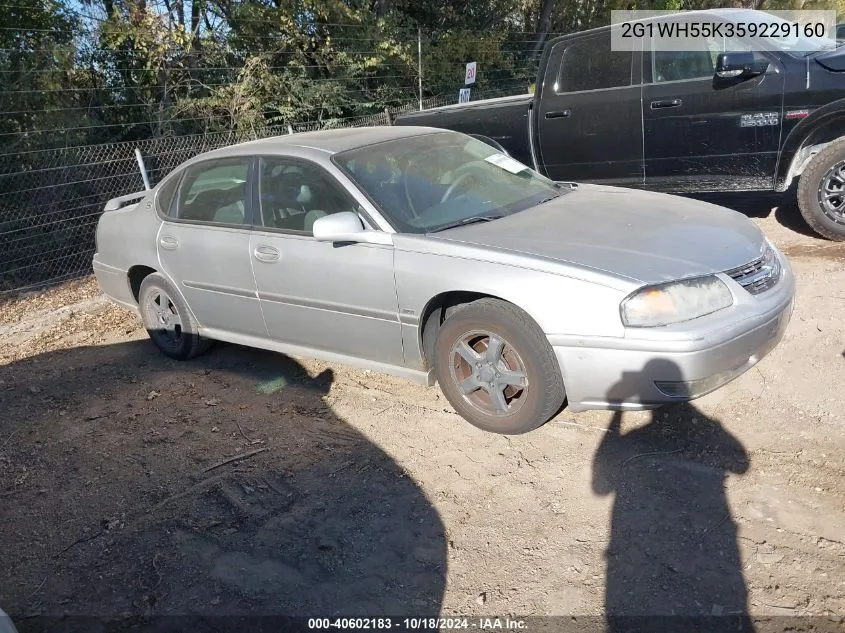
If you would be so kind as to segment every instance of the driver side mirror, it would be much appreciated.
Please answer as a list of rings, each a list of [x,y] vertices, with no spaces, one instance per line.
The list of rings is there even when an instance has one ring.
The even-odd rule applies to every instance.
[[[766,57],[758,53],[745,51],[732,51],[719,54],[717,60],[714,80],[723,82],[732,80],[737,81],[743,81],[763,74],[768,70],[770,63]]]
[[[392,235],[382,231],[366,230],[360,218],[355,212],[345,211],[323,216],[315,221],[312,229],[314,238],[319,242],[326,242],[368,243],[372,244],[393,245]]]

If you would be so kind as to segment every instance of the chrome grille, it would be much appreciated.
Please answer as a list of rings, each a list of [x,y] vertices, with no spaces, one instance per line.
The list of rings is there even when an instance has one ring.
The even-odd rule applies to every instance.
[[[762,256],[742,266],[724,272],[737,282],[751,294],[756,295],[766,291],[776,285],[780,277],[781,269],[780,264],[772,249],[767,247]]]

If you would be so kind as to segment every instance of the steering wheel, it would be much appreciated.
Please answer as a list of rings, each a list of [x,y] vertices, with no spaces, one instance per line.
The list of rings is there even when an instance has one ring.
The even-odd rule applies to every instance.
[[[476,163],[472,162],[460,167],[455,170],[453,175],[454,180],[448,187],[441,198],[440,203],[443,203],[450,199],[458,186],[468,178],[477,167]]]
[[[427,152],[409,159],[402,173],[402,180],[404,195],[408,205],[408,209],[415,218],[419,218],[419,213],[417,210],[410,193],[409,184],[408,180],[412,165],[416,164],[423,156],[427,155]]]
[[[419,211],[417,210],[410,193],[409,180],[409,175],[412,170],[412,166],[423,160],[428,158],[432,154],[436,153],[438,149],[431,149],[412,156],[408,161],[402,175],[402,181],[404,190],[404,194],[410,210],[414,217],[419,218]]]

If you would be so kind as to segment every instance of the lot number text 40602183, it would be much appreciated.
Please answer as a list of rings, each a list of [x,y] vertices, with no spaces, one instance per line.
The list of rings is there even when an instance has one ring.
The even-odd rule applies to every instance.
[[[308,629],[315,630],[330,630],[334,629],[347,630],[438,630],[448,629],[481,630],[525,630],[525,620],[496,617],[478,617],[474,618],[458,617],[451,618],[421,617],[396,618],[386,617],[365,618],[309,618],[308,623]]]

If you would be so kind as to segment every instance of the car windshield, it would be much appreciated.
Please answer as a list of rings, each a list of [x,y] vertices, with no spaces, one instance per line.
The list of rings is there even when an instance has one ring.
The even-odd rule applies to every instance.
[[[406,137],[340,153],[333,157],[335,161],[377,205],[388,220],[399,232],[414,233],[433,232],[473,222],[489,221],[527,209],[562,195],[566,190],[488,144],[463,134],[451,132],[437,132],[429,134]]]

